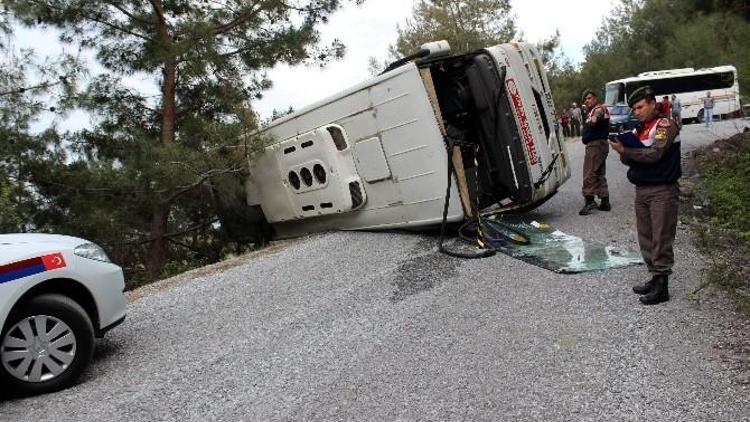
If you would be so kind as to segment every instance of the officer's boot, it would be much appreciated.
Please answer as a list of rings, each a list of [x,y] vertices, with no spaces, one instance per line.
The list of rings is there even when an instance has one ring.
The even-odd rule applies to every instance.
[[[653,305],[668,301],[669,300],[668,285],[668,275],[658,275],[654,277],[654,282],[653,289],[649,293],[645,295],[640,297],[639,300],[645,305]]]
[[[598,207],[599,210],[606,211],[610,211],[611,209],[611,203],[610,205],[609,197],[601,197],[600,199],[600,203]]]
[[[579,215],[587,215],[591,214],[592,211],[597,208],[596,202],[594,200],[594,196],[590,196],[589,195],[585,196],[585,203],[581,210],[579,211]]]
[[[657,276],[655,274],[651,279],[647,281],[642,284],[635,285],[632,289],[634,293],[638,294],[643,295],[650,293],[654,286],[654,283]]]

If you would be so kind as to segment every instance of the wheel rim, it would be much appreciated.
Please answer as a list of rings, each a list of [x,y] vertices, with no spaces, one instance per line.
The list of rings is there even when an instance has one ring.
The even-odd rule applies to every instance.
[[[0,351],[3,366],[10,375],[19,380],[37,383],[51,380],[62,374],[70,365],[74,359],[76,351],[76,340],[75,335],[70,327],[60,319],[45,315],[36,315],[21,320],[10,329],[2,340]]]

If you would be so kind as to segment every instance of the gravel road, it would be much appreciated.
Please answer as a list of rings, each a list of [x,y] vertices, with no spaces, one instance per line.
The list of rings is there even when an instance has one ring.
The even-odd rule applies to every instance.
[[[673,300],[661,306],[642,307],[629,287],[645,278],[644,266],[574,275],[559,275],[500,254],[485,260],[462,261],[437,254],[433,237],[408,233],[327,233],[285,243],[273,249],[193,272],[134,293],[127,321],[98,343],[94,363],[79,385],[55,394],[0,403],[0,421],[228,421],[327,420],[418,421],[424,420],[525,421],[737,421],[750,420],[750,360],[727,345],[748,334],[721,294],[691,301],[686,294],[699,283],[700,270],[707,264],[691,243],[690,232],[681,224],[677,237]],[[614,153],[607,164],[614,211],[581,217],[576,214],[582,203],[580,192],[582,149],[579,143],[569,143],[575,171],[560,193],[532,215],[572,235],[637,249],[632,203],[634,191]],[[697,125],[686,126],[682,136],[684,151],[739,131],[747,122],[729,120],[709,130]]]

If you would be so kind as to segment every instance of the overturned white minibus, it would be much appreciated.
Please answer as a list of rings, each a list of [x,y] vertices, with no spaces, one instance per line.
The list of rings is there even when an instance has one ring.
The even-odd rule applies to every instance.
[[[557,123],[552,97],[540,56],[533,45],[522,43],[502,44],[468,54],[450,56],[445,53],[446,42],[428,44],[417,54],[422,59],[407,62],[376,77],[271,123],[262,133],[272,139],[263,152],[250,157],[250,175],[246,181],[247,205],[260,207],[266,220],[274,227],[277,236],[286,237],[333,229],[378,229],[409,228],[439,224],[443,219],[443,208],[447,199],[447,222],[458,222],[487,209],[510,210],[534,208],[553,195],[570,174],[563,137]],[[449,170],[452,186],[446,195]]]

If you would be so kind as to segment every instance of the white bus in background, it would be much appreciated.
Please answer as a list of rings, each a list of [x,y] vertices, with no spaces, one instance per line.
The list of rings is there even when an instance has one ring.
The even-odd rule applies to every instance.
[[[702,121],[704,117],[703,102],[708,91],[714,99],[714,105],[713,114],[717,116],[734,117],[741,117],[742,107],[740,103],[740,93],[736,68],[730,65],[717,67],[698,69],[688,68],[654,71],[642,73],[637,76],[608,82],[605,87],[606,92],[605,99],[606,104],[612,106],[620,104],[626,104],[630,94],[641,86],[649,85],[654,89],[658,102],[666,95],[676,95],[682,105],[681,116],[682,120],[693,120]]]

